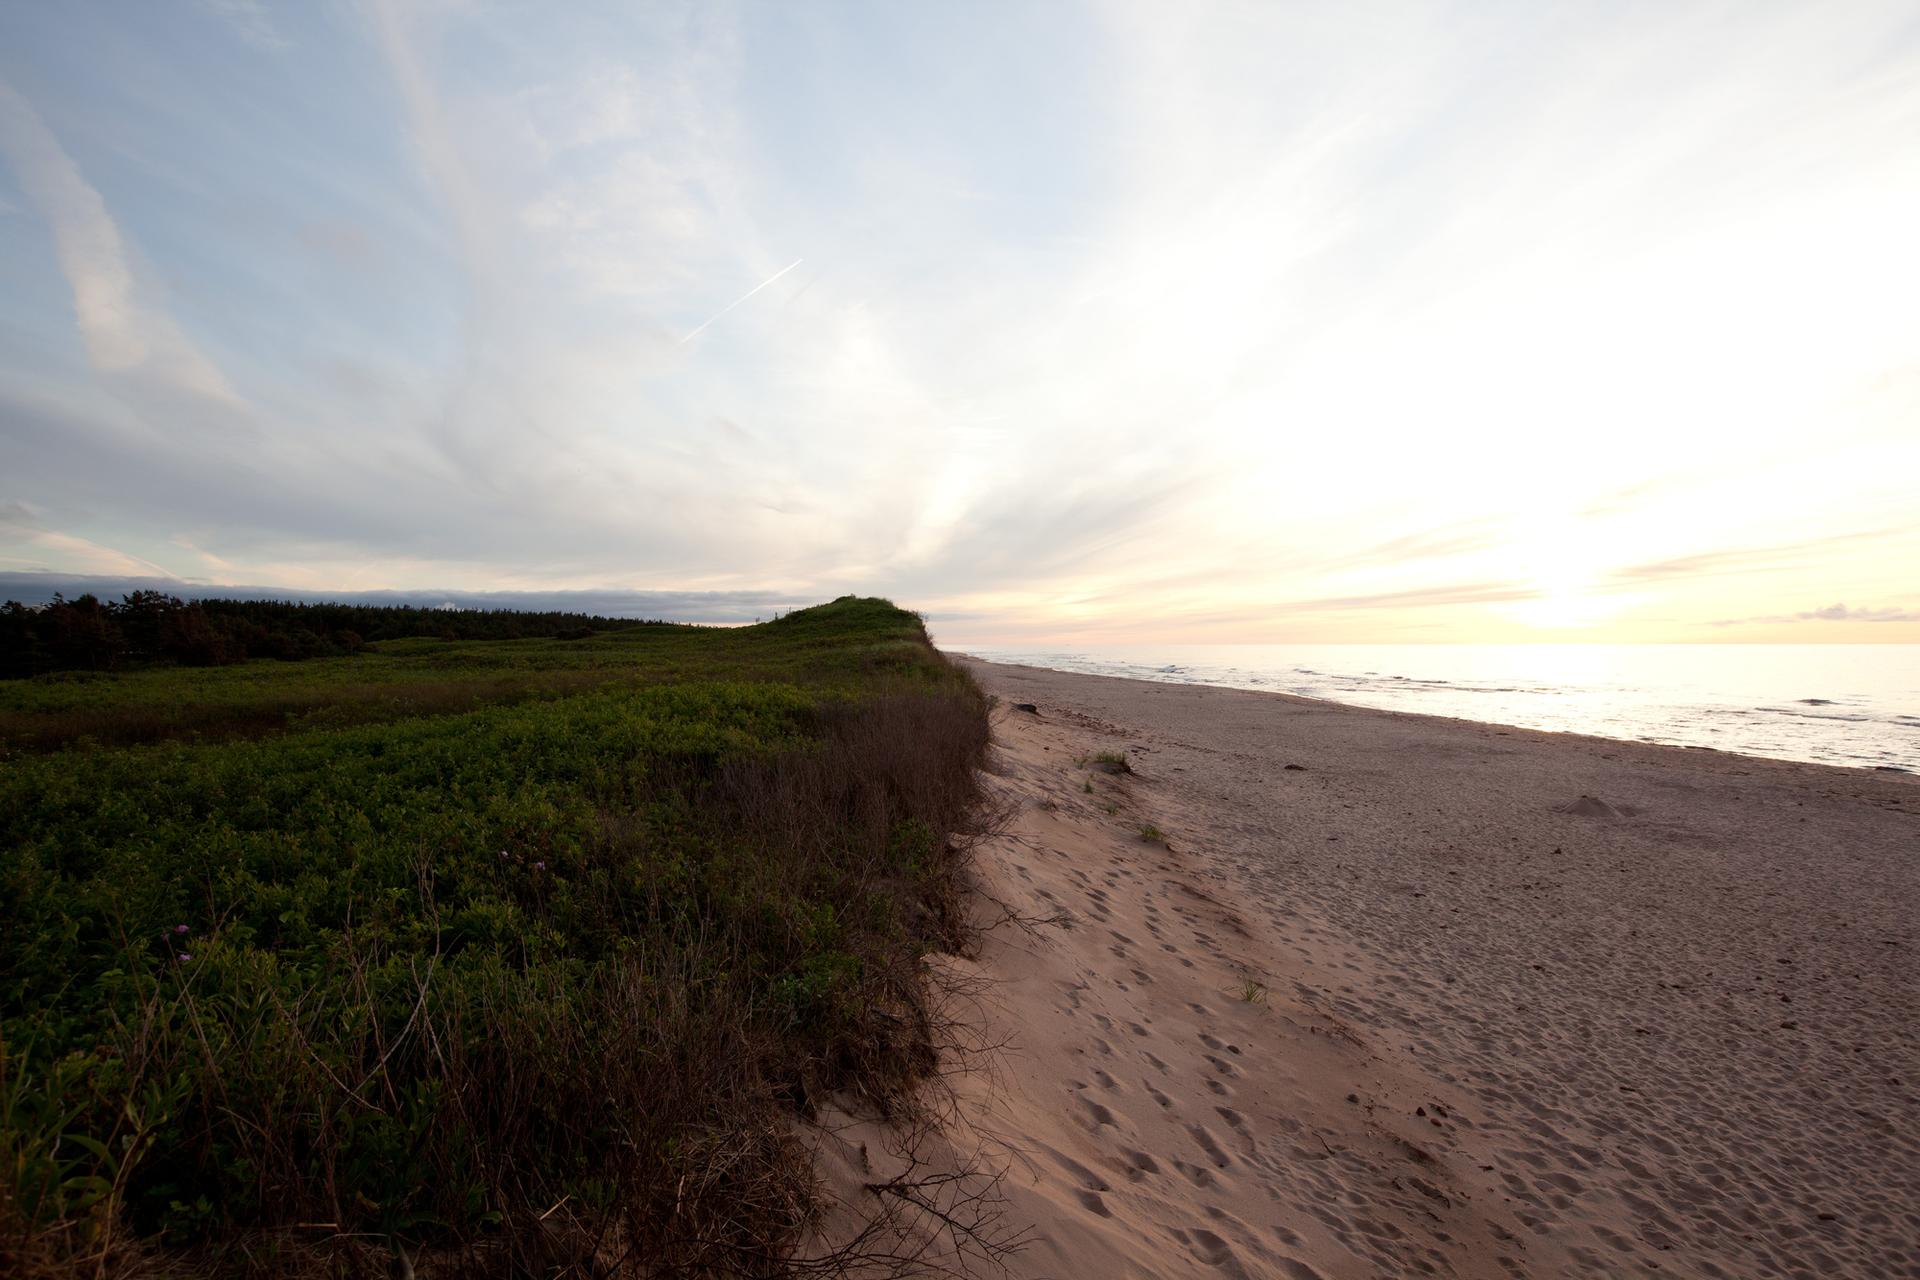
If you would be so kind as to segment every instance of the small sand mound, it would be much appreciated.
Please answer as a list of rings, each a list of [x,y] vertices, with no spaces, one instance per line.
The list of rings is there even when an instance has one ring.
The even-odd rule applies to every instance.
[[[1555,806],[1556,812],[1580,816],[1591,816],[1613,818],[1626,816],[1629,811],[1614,806],[1596,797],[1583,794],[1574,802]]]

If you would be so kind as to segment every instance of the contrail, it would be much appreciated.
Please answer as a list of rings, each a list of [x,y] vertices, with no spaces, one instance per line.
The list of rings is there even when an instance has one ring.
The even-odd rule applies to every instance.
[[[679,340],[679,344],[683,345],[740,305],[800,265],[805,259],[796,259],[795,261],[762,282],[727,306]]]

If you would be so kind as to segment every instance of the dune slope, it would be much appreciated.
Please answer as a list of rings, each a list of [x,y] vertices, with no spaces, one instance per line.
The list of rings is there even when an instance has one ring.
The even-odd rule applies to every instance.
[[[980,849],[981,889],[994,903],[1060,923],[995,930],[969,970],[991,981],[984,1016],[1008,1041],[1000,1069],[957,1079],[970,1142],[1001,1154],[1009,1220],[1033,1226],[1012,1272],[1032,1276],[1700,1275],[1920,1276],[1919,1024],[1920,787],[1911,779],[1332,706],[1300,699],[970,663],[982,685],[1000,696],[996,787],[1017,809],[1008,833]]]

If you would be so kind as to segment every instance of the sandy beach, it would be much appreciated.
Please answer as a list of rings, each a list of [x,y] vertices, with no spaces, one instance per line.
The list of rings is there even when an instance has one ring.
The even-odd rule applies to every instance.
[[[1031,1277],[1260,1276],[1920,1276],[1920,780],[1353,708],[1277,695],[1067,674],[968,661],[996,697],[996,787],[1015,817],[978,855],[983,895],[1052,925],[994,930],[970,971],[987,980],[985,1039],[1005,1042],[999,1069],[961,1074],[955,1088],[974,1139],[1002,1153],[1007,1220],[1032,1229],[1011,1273]]]

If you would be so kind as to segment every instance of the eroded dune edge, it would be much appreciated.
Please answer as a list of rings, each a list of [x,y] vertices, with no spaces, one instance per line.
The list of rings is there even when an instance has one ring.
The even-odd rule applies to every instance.
[[[1276,696],[971,663],[998,703],[993,787],[1008,819],[974,854],[986,937],[977,956],[931,962],[950,1019],[948,1063],[926,1125],[903,1128],[827,1112],[818,1162],[851,1223],[884,1202],[921,1233],[900,1246],[923,1266],[1029,1276],[1920,1275],[1916,918],[1920,918],[1920,787],[1909,779],[1346,708]]]

